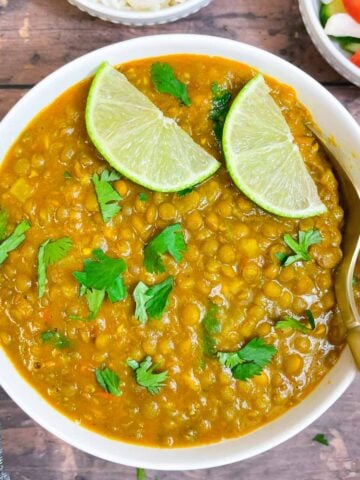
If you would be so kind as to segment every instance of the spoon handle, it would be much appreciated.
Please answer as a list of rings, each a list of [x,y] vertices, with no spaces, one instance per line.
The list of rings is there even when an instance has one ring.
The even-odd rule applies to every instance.
[[[356,364],[359,369],[360,369],[360,325],[349,330],[347,337],[347,341],[351,351]]]

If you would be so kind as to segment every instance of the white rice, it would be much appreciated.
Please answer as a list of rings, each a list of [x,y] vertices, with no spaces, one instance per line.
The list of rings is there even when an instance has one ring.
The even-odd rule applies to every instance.
[[[124,10],[147,11],[156,11],[161,9],[178,5],[183,3],[188,0],[95,0],[95,2],[102,4],[109,7],[112,7],[118,10]]]

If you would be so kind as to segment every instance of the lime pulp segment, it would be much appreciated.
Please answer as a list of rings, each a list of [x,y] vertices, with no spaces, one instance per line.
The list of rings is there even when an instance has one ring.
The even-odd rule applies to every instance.
[[[261,74],[257,74],[239,93],[232,106],[225,122],[223,137],[223,147],[228,170],[236,185],[251,199],[262,208],[279,216],[298,218],[303,218],[318,215],[325,212],[326,208],[319,197],[316,186],[306,167],[299,149],[295,142],[289,127],[279,107],[270,94],[270,90]]]
[[[141,92],[129,82],[125,76],[107,63],[103,63],[99,68],[91,86],[86,107],[86,124],[88,133],[95,146],[111,166],[136,183],[155,191],[168,192],[180,191],[203,181],[214,173],[220,166],[219,162],[196,143],[192,139],[175,121],[167,117]]]

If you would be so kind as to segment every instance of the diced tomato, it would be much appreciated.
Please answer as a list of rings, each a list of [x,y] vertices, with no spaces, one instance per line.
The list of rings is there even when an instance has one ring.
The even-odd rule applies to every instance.
[[[353,63],[360,68],[360,51],[359,51],[355,53],[350,59],[352,62]]]
[[[344,6],[348,13],[359,23],[360,23],[360,0],[343,0]]]

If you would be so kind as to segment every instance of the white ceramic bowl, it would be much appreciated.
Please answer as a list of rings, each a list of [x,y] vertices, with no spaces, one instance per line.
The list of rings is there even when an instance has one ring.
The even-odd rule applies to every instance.
[[[342,76],[352,83],[360,87],[360,68],[353,64],[349,59],[349,55],[335,42],[331,40],[325,32],[319,20],[320,0],[299,0],[300,11],[306,28],[314,44],[320,53],[331,66]]]
[[[161,24],[173,22],[197,12],[202,8],[208,5],[211,0],[187,0],[185,3],[155,11],[149,11],[143,12],[131,10],[121,10],[96,3],[91,0],[68,0],[72,5],[76,6],[81,10],[106,21],[128,25],[139,26]]]
[[[360,151],[360,128],[343,106],[322,86],[302,71],[276,56],[251,46],[226,39],[194,35],[166,35],[139,38],[112,45],[90,53],[66,65],[42,81],[20,100],[0,124],[0,159],[2,159],[10,146],[33,117],[65,90],[85,77],[93,74],[100,63],[106,60],[113,64],[148,57],[180,53],[190,53],[220,56],[249,64],[263,72],[291,85],[297,90],[299,98],[312,112],[316,122],[326,135],[333,135],[337,140],[339,157],[352,172],[356,181],[360,186],[360,167],[354,153]],[[14,401],[31,417],[45,428],[73,446],[101,458],[135,467],[170,470],[198,469],[223,465],[251,457],[273,447],[295,435],[324,413],[342,394],[353,380],[356,371],[347,347],[335,366],[316,389],[301,403],[276,420],[255,431],[240,438],[206,446],[176,449],[149,448],[127,444],[106,438],[83,428],[57,412],[22,378],[0,348],[0,377],[1,385]]]

